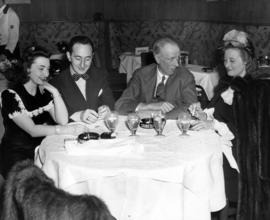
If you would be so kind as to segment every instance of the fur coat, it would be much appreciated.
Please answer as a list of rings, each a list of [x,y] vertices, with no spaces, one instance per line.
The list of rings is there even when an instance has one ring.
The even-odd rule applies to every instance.
[[[237,135],[237,142],[236,146],[238,162],[240,170],[239,183],[239,195],[237,216],[237,220],[265,220],[270,219],[270,79],[254,79],[245,81],[240,79],[235,85],[235,89],[239,89],[240,93],[234,98],[234,111],[236,123]]]

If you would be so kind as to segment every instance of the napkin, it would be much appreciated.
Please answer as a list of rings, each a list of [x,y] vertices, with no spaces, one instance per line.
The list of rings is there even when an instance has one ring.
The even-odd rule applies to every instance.
[[[68,154],[73,155],[90,155],[111,156],[119,156],[117,157],[126,156],[131,156],[138,155],[144,152],[144,149],[143,145],[137,144],[131,140],[124,139],[120,138],[117,138],[113,139],[108,139],[90,140],[83,143],[80,143],[76,140],[68,140],[70,139],[65,140],[65,148]]]
[[[109,131],[106,127],[104,123],[104,120],[102,119],[98,119],[95,123],[89,124],[82,122],[73,122],[69,123],[69,125],[74,124],[81,124],[85,126],[89,129],[89,132],[95,132],[99,134],[100,134],[104,132],[108,132]]]

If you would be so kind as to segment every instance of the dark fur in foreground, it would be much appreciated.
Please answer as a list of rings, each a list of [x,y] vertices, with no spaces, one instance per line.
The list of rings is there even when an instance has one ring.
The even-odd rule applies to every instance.
[[[43,171],[36,166],[30,161],[26,160],[15,165],[11,170],[6,181],[4,192],[3,211],[1,220],[116,220],[111,215],[105,203],[95,196],[89,195],[72,195],[62,190],[55,187],[53,181],[44,174]]]
[[[1,218],[2,209],[2,204],[3,206],[2,202],[3,198],[3,193],[4,183],[5,183],[4,179],[0,173],[0,216]]]

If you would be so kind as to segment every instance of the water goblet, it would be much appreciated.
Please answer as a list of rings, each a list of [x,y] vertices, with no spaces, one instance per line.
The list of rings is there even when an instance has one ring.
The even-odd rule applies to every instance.
[[[113,111],[111,112],[105,117],[104,121],[106,126],[110,131],[112,133],[114,133],[116,129],[118,123],[119,117],[117,112]]]
[[[165,136],[162,133],[165,125],[166,123],[166,119],[164,114],[160,113],[156,114],[154,114],[153,117],[153,126],[157,134],[156,136]]]
[[[179,129],[182,132],[181,136],[188,136],[187,132],[191,125],[191,115],[187,112],[181,112],[178,116],[177,120],[176,122]]]
[[[128,114],[126,122],[126,124],[128,128],[131,132],[131,135],[129,136],[136,136],[136,132],[139,124],[140,122],[140,116],[139,118],[138,114],[134,113],[129,113],[131,114]]]

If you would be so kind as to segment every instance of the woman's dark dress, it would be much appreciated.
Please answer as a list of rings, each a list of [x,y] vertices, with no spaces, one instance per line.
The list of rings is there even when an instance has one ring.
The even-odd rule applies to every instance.
[[[35,124],[52,124],[53,121],[48,111],[48,109],[52,107],[52,98],[48,92],[40,93],[39,88],[35,96],[30,95],[26,90],[23,85],[18,85],[13,88],[9,89],[3,91],[1,95],[2,103],[2,110],[3,122],[5,129],[1,144],[2,162],[3,175],[6,176],[11,167],[18,161],[26,159],[34,159],[34,151],[35,147],[39,145],[43,137],[32,137],[26,132],[18,126],[13,122],[12,118],[23,111],[27,111],[29,116],[31,117]]]

